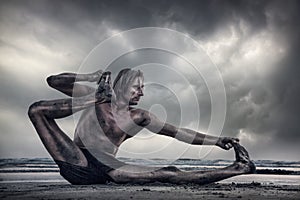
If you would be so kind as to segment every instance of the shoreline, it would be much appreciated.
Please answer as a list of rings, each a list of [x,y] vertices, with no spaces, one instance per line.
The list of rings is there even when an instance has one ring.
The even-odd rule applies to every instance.
[[[201,186],[193,184],[186,184],[180,185],[156,183],[140,185],[130,184],[115,184],[111,183],[104,185],[72,185],[62,178],[56,165],[51,159],[45,159],[39,158],[29,159],[26,158],[22,159],[0,159],[0,199],[42,199],[104,199],[106,200],[119,199],[206,199],[210,200],[217,199],[257,199],[261,200],[266,199],[299,199],[300,193],[300,176],[298,175],[300,171],[300,161],[289,162],[285,161],[257,161],[257,170],[256,174],[242,175],[229,178],[212,184]],[[220,168],[232,162],[229,160],[207,160],[181,159],[173,163],[177,167],[184,170],[210,170]],[[152,160],[130,159],[126,158],[128,162],[139,165],[141,164],[146,165],[156,164],[156,166],[162,166],[170,164],[165,160]]]
[[[104,199],[108,200],[117,199],[194,199],[208,199],[208,200],[229,198],[227,199],[279,199],[299,199],[300,191],[299,185],[286,185],[262,184],[258,182],[254,182],[245,184],[233,182],[229,184],[221,183],[215,183],[202,186],[191,184],[180,185],[157,183],[146,184],[142,185],[130,184],[117,184],[111,183],[104,185],[72,185],[67,183],[55,182],[43,182],[1,183],[0,181],[0,198],[3,199],[82,199]]]

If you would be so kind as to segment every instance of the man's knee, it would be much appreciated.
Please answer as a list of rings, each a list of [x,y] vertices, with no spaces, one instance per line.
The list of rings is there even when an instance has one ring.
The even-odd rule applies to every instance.
[[[41,113],[41,107],[42,101],[37,101],[39,102],[36,102],[30,105],[28,111],[28,115],[30,119],[32,119],[37,115]]]
[[[129,173],[125,171],[115,170],[113,170],[108,173],[108,174],[115,183],[128,183],[132,182],[132,180],[136,179],[136,174],[134,173]]]
[[[55,88],[57,85],[56,81],[56,77],[54,75],[50,75],[52,76],[47,77],[46,82],[47,80],[48,85],[53,88]]]
[[[118,170],[113,170],[108,174],[112,179],[115,183],[129,183],[150,182],[156,181],[161,182],[169,182],[180,174],[182,171],[177,168],[173,166],[167,166],[169,167],[164,167],[160,169],[152,171],[139,173],[137,172],[129,172]]]

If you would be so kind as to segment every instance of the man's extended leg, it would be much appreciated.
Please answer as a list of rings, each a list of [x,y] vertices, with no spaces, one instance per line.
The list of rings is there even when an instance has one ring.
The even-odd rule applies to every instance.
[[[255,171],[255,166],[250,160],[249,156],[247,152],[243,147],[238,144],[234,144],[234,148],[236,155],[236,161],[231,165],[227,167],[220,169],[209,171],[182,171],[174,167],[165,167],[160,169],[156,168],[136,166],[130,165],[126,165],[118,169],[109,172],[109,174],[116,183],[148,183],[157,181],[160,182],[165,182],[178,184],[187,183],[206,184],[218,181],[238,175],[252,173]]]

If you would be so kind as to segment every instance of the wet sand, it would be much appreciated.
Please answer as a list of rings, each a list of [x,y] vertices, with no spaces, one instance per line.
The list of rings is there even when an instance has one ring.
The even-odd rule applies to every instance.
[[[144,185],[119,185],[115,184],[101,185],[80,185],[76,186],[60,182],[35,182],[0,183],[0,198],[3,199],[104,199],[108,200],[115,199],[194,199],[244,199],[299,199],[300,195],[300,185],[285,185],[263,184],[256,182],[245,184],[239,184],[233,183],[229,184],[219,183],[211,184],[203,186],[195,185],[177,185],[156,183]]]

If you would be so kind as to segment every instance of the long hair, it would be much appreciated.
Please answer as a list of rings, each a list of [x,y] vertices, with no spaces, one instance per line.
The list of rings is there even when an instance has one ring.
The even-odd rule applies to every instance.
[[[120,71],[114,81],[113,86],[114,91],[117,97],[123,94],[133,81],[136,77],[143,77],[143,73],[139,70],[134,70],[127,68],[125,68]]]

